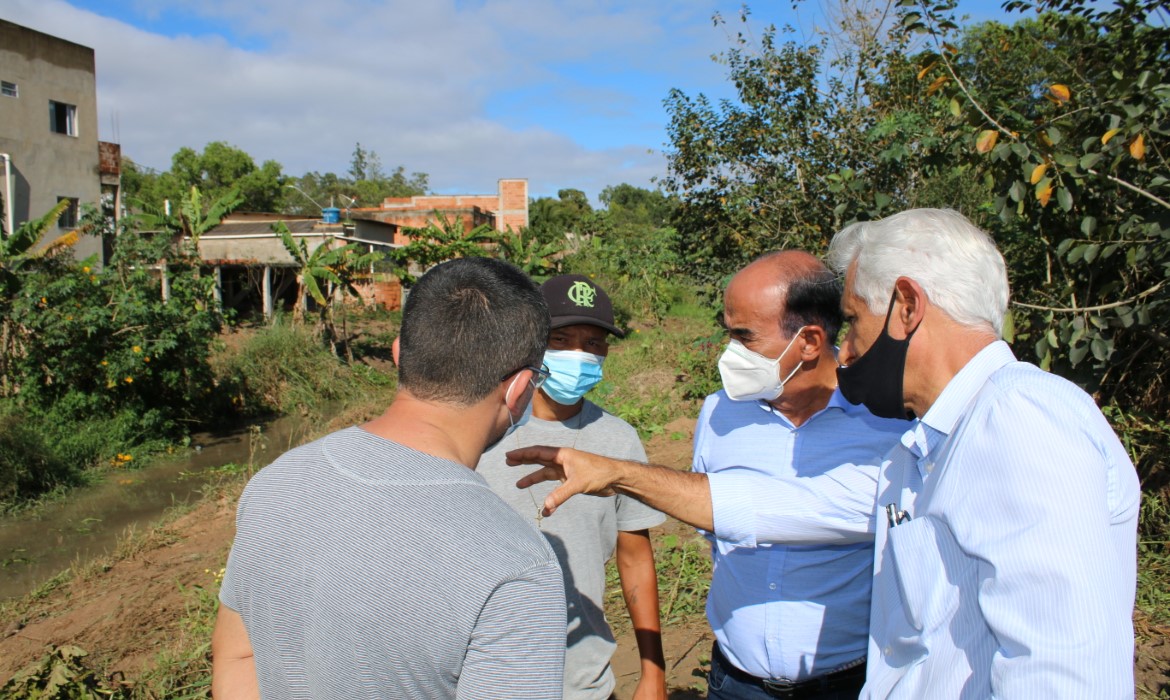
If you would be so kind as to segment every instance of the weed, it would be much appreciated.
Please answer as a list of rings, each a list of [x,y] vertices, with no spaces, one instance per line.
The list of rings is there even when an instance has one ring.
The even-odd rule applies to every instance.
[[[393,382],[376,370],[362,365],[361,371],[341,362],[322,346],[311,328],[276,322],[249,339],[233,354],[216,358],[214,364],[220,386],[220,393],[228,396],[234,410],[248,415],[305,412],[331,402],[352,400],[373,387],[387,386]]]
[[[1166,585],[1170,577],[1170,488],[1155,492],[1143,492],[1139,521],[1138,574],[1135,608],[1154,626],[1170,627],[1170,588]]]
[[[100,678],[84,664],[83,659],[88,655],[84,649],[70,645],[63,645],[52,649],[37,662],[18,671],[0,690],[4,697],[14,699],[42,699],[61,698],[95,700],[100,698],[129,700],[132,696],[128,685],[114,678]]]
[[[185,595],[185,612],[178,625],[179,634],[172,644],[157,656],[154,667],[144,675],[140,682],[140,693],[149,697],[158,697],[192,699],[210,697],[211,683],[211,653],[209,640],[214,626],[218,605],[217,591],[225,570],[213,571],[209,569],[204,572],[210,578],[206,583],[185,587],[180,584],[178,589]]]
[[[664,536],[656,551],[656,565],[659,583],[661,616],[664,624],[677,623],[703,614],[712,571],[709,552],[709,543],[698,534],[682,537],[672,534]]]
[[[681,416],[697,416],[700,396],[691,396],[682,382],[684,374],[675,362],[697,338],[712,332],[712,325],[697,319],[672,319],[671,323],[630,334],[623,340],[614,343],[605,364],[605,379],[589,396],[590,400],[634,426],[644,439],[663,432],[667,424]]]
[[[40,600],[46,598],[55,590],[72,580],[73,574],[71,569],[65,569],[47,580],[41,584],[34,590],[28,596],[30,600]]]
[[[663,625],[672,625],[702,618],[705,613],[706,596],[710,585],[711,569],[707,540],[696,534],[686,535],[666,534],[654,542],[655,567],[658,579],[660,617]],[[630,624],[625,608],[615,558],[606,564],[606,594],[604,602],[608,620],[616,633],[629,632]]]
[[[0,509],[11,510],[14,504],[31,494],[50,492],[61,486],[68,486],[80,483],[80,473],[74,463],[66,461],[38,427],[38,422],[25,415],[12,401],[2,401],[0,405]]]

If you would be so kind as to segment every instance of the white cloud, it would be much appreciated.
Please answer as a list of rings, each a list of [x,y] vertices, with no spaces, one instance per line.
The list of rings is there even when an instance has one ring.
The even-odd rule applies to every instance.
[[[377,152],[385,166],[429,173],[432,187],[444,191],[491,192],[500,177],[527,177],[535,196],[574,186],[595,197],[604,186],[627,182],[644,186],[663,169],[663,158],[646,150],[660,147],[666,118],[659,104],[672,84],[693,92],[720,81],[720,70],[706,58],[726,45],[720,32],[711,29],[706,2],[489,0],[479,3],[410,0],[322,2],[183,0],[168,5],[202,21],[172,38],[73,7],[62,0],[6,0],[6,19],[95,48],[98,72],[99,130],[102,139],[119,141],[129,158],[162,169],[178,148],[222,140],[242,148],[259,161],[274,159],[291,175],[311,170],[345,172],[355,141]],[[517,105],[550,105],[580,116],[574,125],[591,133],[563,133],[560,127],[496,105],[492,120],[484,114],[489,99],[513,91],[525,93]],[[157,2],[137,2],[140,17],[157,22],[168,14]],[[621,80],[624,70],[643,75],[642,88],[633,93]],[[220,26],[224,33],[255,49],[236,48],[215,33]],[[644,143],[647,126],[657,119],[658,131]],[[663,82],[646,89],[647,74]]]

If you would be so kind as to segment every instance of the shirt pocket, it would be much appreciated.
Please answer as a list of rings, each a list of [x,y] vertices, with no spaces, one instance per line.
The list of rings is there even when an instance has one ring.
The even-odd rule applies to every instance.
[[[962,551],[949,527],[944,523],[930,516],[924,516],[889,529],[888,539],[898,586],[907,620],[912,627],[924,637],[930,637],[932,632],[954,618],[964,600],[973,601],[976,594],[977,563]]]

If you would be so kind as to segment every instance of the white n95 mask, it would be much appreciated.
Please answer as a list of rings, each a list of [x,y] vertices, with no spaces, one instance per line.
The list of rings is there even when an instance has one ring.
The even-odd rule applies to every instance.
[[[738,340],[732,339],[721,356],[718,365],[725,392],[732,400],[741,401],[761,400],[772,401],[782,395],[784,386],[802,366],[802,361],[783,379],[779,378],[778,370],[780,361],[791,347],[803,329],[803,326],[793,337],[777,359],[770,359],[747,348]]]

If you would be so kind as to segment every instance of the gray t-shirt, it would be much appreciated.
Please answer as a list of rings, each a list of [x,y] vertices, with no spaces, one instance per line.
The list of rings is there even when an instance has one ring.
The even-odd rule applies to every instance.
[[[568,634],[565,667],[565,698],[588,700],[609,697],[616,683],[609,663],[617,645],[604,615],[605,563],[614,553],[618,531],[636,531],[663,523],[664,515],[633,499],[620,495],[611,497],[577,496],[560,506],[554,514],[541,520],[538,526],[554,549],[564,572],[568,611]],[[537,508],[559,482],[546,482],[521,491],[514,482],[536,468],[506,466],[504,454],[511,449],[538,444],[561,447],[570,447],[610,457],[645,462],[646,454],[634,428],[585,400],[581,413],[562,423],[532,418],[482,457],[476,470],[509,505],[535,528]]]
[[[493,494],[480,476],[463,465],[419,452],[357,428],[345,429],[287,453],[253,477],[239,500],[236,535],[220,593],[221,603],[242,615],[254,653],[263,698],[529,698],[545,700],[561,696],[565,610],[562,576],[553,551],[528,523]]]

